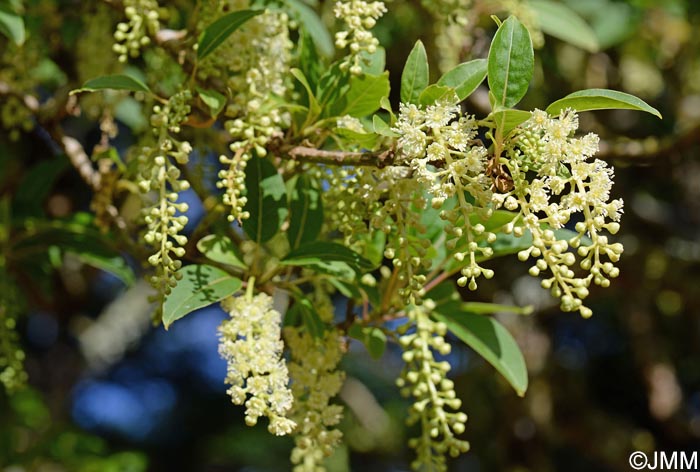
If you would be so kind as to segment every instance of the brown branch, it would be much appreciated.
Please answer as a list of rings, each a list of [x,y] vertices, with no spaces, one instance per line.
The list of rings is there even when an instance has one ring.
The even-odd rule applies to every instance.
[[[376,151],[358,152],[322,150],[302,145],[287,147],[282,147],[277,150],[281,155],[286,156],[292,159],[322,164],[344,166],[371,166],[381,168],[390,165],[396,165],[395,161],[396,153],[394,149]]]

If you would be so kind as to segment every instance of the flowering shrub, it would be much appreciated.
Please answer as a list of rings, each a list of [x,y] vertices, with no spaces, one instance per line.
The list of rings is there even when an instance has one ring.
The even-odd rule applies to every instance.
[[[518,14],[498,23],[487,56],[455,64],[446,45],[455,34],[468,34],[471,1],[423,2],[439,24],[438,59],[445,72],[431,85],[427,51],[419,40],[407,58],[400,78],[399,103],[392,105],[385,53],[371,29],[391,8],[381,1],[337,0],[332,9],[338,28],[334,42],[314,9],[299,1],[202,0],[198,2],[107,1],[112,10],[99,9],[94,19],[114,28],[113,60],[96,59],[81,88],[63,94],[61,103],[39,101],[35,83],[26,75],[0,72],[2,123],[10,140],[36,125],[47,131],[92,189],[94,219],[46,223],[29,216],[13,217],[10,198],[0,198],[0,379],[9,391],[20,387],[25,378],[14,328],[19,311],[14,277],[35,245],[50,243],[130,282],[134,275],[110,242],[145,263],[142,270],[154,289],[154,321],[167,327],[196,309],[218,302],[230,316],[219,328],[219,352],[229,365],[225,382],[233,403],[245,407],[245,423],[253,425],[266,416],[271,434],[294,436],[293,470],[318,472],[343,437],[338,425],[344,411],[337,398],[345,377],[339,366],[348,343],[362,342],[374,357],[381,356],[389,339],[402,348],[405,367],[396,384],[413,403],[406,420],[422,429],[409,443],[416,451],[414,470],[447,470],[447,460],[469,450],[463,435],[469,405],[456,396],[446,356],[457,339],[469,344],[497,368],[521,396],[528,387],[524,361],[514,341],[490,314],[504,307],[480,304],[477,316],[471,303],[462,301],[458,286],[474,292],[483,280],[498,277],[487,261],[515,253],[559,302],[562,311],[593,315],[585,301],[593,285],[607,287],[616,276],[623,246],[615,240],[624,204],[613,196],[613,169],[595,156],[599,144],[596,134],[578,135],[578,113],[608,107],[659,113],[632,95],[605,89],[582,90],[532,112],[515,108],[528,91],[534,68],[533,36],[539,45],[544,39],[532,12],[519,2],[494,2],[499,10]],[[48,53],[24,39],[21,10],[9,8],[2,18],[4,69],[17,53],[27,62]],[[89,158],[79,142],[62,132],[62,114],[80,115],[80,111],[100,121],[101,139]],[[151,115],[128,149],[117,149],[117,119],[125,106],[134,106]],[[488,85],[490,110],[484,117],[464,112],[463,101]],[[484,324],[500,332],[511,357],[499,357],[478,327]],[[207,213],[192,228],[184,191],[194,190]],[[346,298],[347,314],[337,314],[336,301]],[[99,27],[85,37],[94,43]]]

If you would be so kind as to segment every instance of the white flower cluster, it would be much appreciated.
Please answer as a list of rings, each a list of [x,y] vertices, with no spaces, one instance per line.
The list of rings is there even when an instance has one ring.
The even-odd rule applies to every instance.
[[[335,41],[336,47],[343,49],[348,46],[350,51],[341,66],[345,69],[349,68],[350,72],[356,75],[362,73],[361,60],[361,53],[365,52],[371,54],[375,52],[379,43],[369,30],[375,26],[376,22],[387,10],[383,1],[349,0],[341,0],[336,2],[334,10],[336,18],[341,19],[345,24],[347,29],[336,33]]]
[[[462,270],[462,277],[457,280],[460,286],[468,285],[471,290],[476,289],[476,278],[482,275],[490,279],[494,272],[482,267],[476,262],[480,254],[487,257],[492,254],[492,248],[480,246],[479,241],[494,242],[496,235],[485,230],[483,225],[473,220],[477,215],[487,219],[491,212],[490,207],[492,182],[487,173],[487,149],[476,140],[477,126],[473,117],[460,116],[460,109],[448,99],[423,108],[412,104],[401,104],[399,117],[394,129],[399,135],[399,162],[410,166],[419,182],[424,185],[432,199],[430,203],[434,209],[441,209],[448,198],[456,196],[458,205],[441,211],[440,217],[447,221],[445,228],[447,238],[446,245],[449,250],[465,247],[454,252],[453,257],[461,262],[465,260],[469,263]],[[474,202],[466,201],[465,192],[473,197]]]
[[[464,432],[467,415],[458,410],[462,403],[454,391],[454,383],[446,377],[451,365],[446,361],[436,361],[434,351],[447,356],[452,348],[444,339],[448,328],[444,323],[432,321],[428,311],[435,306],[433,300],[426,300],[422,307],[410,307],[407,315],[416,329],[400,337],[400,343],[404,350],[403,356],[406,366],[397,382],[403,396],[414,398],[407,420],[408,425],[420,423],[422,431],[421,436],[409,440],[409,445],[417,451],[417,459],[412,464],[413,470],[427,470],[446,471],[446,454],[455,457],[469,449],[469,443],[455,437]]]
[[[156,274],[151,277],[150,282],[158,291],[161,297],[170,293],[171,289],[177,284],[178,276],[176,272],[181,266],[180,258],[184,256],[187,238],[179,233],[189,221],[185,215],[176,216],[177,212],[184,213],[189,209],[186,203],[177,203],[180,192],[189,189],[189,182],[181,179],[181,172],[177,166],[187,164],[192,148],[189,142],[176,140],[170,133],[180,133],[180,125],[187,117],[190,111],[191,92],[187,90],[173,96],[165,106],[154,106],[151,122],[157,141],[156,146],[143,146],[139,159],[139,169],[138,184],[144,200],[144,218],[148,228],[144,238],[147,244],[156,246],[156,251],[147,261],[156,268]],[[151,197],[155,192],[155,200]]]
[[[113,51],[119,55],[119,62],[126,62],[129,57],[135,58],[140,55],[141,48],[150,44],[151,40],[150,36],[155,36],[159,29],[159,19],[158,4],[156,0],[124,0],[124,12],[128,21],[119,23],[113,37],[117,41],[113,46]]]
[[[581,302],[588,296],[591,282],[604,287],[610,286],[610,279],[619,276],[619,269],[614,266],[624,250],[620,243],[611,243],[603,232],[617,233],[623,206],[622,199],[609,199],[613,181],[613,171],[603,160],[591,160],[598,147],[598,136],[591,134],[578,138],[572,137],[578,126],[577,114],[567,109],[555,118],[540,110],[535,110],[531,119],[525,122],[509,144],[507,166],[513,180],[513,191],[494,196],[496,205],[518,212],[524,226],[510,224],[508,229],[520,236],[525,228],[533,234],[533,246],[519,253],[519,258],[524,261],[531,257],[538,259],[535,265],[530,268],[530,273],[535,276],[549,269],[551,276],[542,280],[542,286],[551,290],[553,295],[561,298],[561,308],[565,311],[578,311],[587,318],[593,312]],[[573,220],[578,235],[567,240],[558,238],[555,231]],[[581,259],[578,265],[589,273],[583,277],[577,277],[572,268],[577,262],[576,253]],[[542,229],[545,224],[552,229]]]
[[[207,57],[198,70],[199,78],[219,77],[225,79],[227,90],[231,91],[229,104],[225,110],[225,116],[230,119],[224,123],[231,136],[233,156],[221,155],[220,160],[225,167],[219,174],[218,187],[225,190],[223,202],[231,207],[230,220],[244,219],[248,216],[243,210],[247,200],[243,195],[246,163],[254,154],[263,158],[267,152],[265,147],[271,138],[289,124],[289,114],[279,107],[279,99],[287,94],[292,45],[289,36],[289,20],[286,14],[278,11],[268,11],[250,20],[217,49],[217,53]],[[203,3],[201,16],[211,22],[226,12],[251,8],[251,0],[209,0]]]
[[[267,430],[276,435],[290,434],[296,426],[295,422],[287,417],[293,405],[293,395],[288,386],[289,377],[286,363],[282,356],[284,345],[281,339],[281,314],[273,308],[273,299],[263,292],[253,297],[229,297],[221,302],[222,308],[230,314],[230,319],[223,321],[219,328],[220,341],[219,346],[219,353],[227,362],[227,374],[225,382],[231,385],[227,392],[231,397],[234,404],[246,406],[245,422],[250,426],[255,425],[261,416],[267,416],[270,422]]]
[[[298,425],[295,431],[295,446],[291,455],[291,462],[295,465],[294,472],[316,472],[325,470],[322,466],[323,460],[330,455],[340,442],[342,435],[341,431],[335,428],[342,418],[342,406],[329,404],[331,399],[339,393],[344,380],[344,373],[336,369],[342,357],[341,338],[337,330],[327,330],[321,339],[316,339],[304,329],[285,327],[285,339],[290,350],[289,372],[292,380],[292,390],[295,401],[291,416]]]

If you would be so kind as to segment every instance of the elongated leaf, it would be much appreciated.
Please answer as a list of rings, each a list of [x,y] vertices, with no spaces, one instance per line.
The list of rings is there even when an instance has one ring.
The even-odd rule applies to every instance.
[[[334,42],[327,28],[315,10],[299,0],[286,0],[290,8],[293,17],[297,19],[301,25],[310,36],[319,52],[327,57],[332,57],[334,50]]]
[[[527,368],[520,348],[505,327],[493,318],[464,311],[451,311],[438,314],[434,313],[436,319],[445,323],[450,331],[462,341],[476,351],[500,373],[510,384],[519,396],[524,396],[528,386],[528,377]]]
[[[359,272],[373,268],[373,264],[362,256],[343,245],[337,243],[324,241],[318,241],[307,243],[292,251],[281,261],[281,264],[298,266],[311,265],[332,261],[343,262]]]
[[[236,247],[229,237],[220,235],[212,234],[200,239],[197,243],[197,249],[206,257],[210,260],[242,269],[246,269],[246,266],[237,254]]]
[[[626,109],[643,111],[662,118],[660,112],[642,100],[632,95],[622,92],[605,89],[588,89],[575,92],[551,104],[546,110],[549,114],[556,115],[566,108],[570,108],[577,111],[585,111],[607,109]]]
[[[25,25],[22,17],[5,6],[0,5],[0,32],[12,41],[18,46],[23,44],[25,40]]]
[[[433,105],[435,103],[442,100],[455,104],[459,102],[458,97],[452,87],[442,85],[432,84],[425,89],[419,96],[419,104],[425,106]]]
[[[392,131],[389,125],[378,115],[373,115],[373,128],[375,133],[382,136],[391,137],[397,137],[398,135],[396,132]]]
[[[422,42],[418,40],[408,57],[404,67],[401,79],[401,86],[400,95],[402,103],[413,103],[417,104],[421,93],[429,85],[429,68],[426,50]]]
[[[504,137],[512,130],[519,125],[528,120],[531,116],[531,112],[514,109],[502,109],[493,113],[494,121]]]
[[[385,333],[380,328],[371,326],[362,326],[356,323],[349,328],[348,333],[350,337],[358,340],[364,344],[371,357],[375,360],[381,358],[386,349],[387,338]]]
[[[438,80],[437,84],[450,87],[454,89],[460,102],[473,93],[483,81],[487,74],[487,59],[476,59],[458,65],[446,73]]]
[[[533,74],[534,66],[534,51],[528,30],[512,15],[500,26],[492,41],[488,57],[488,81],[489,87],[495,99],[496,106],[510,108],[515,106],[527,92]]]
[[[233,294],[241,288],[242,281],[215,267],[207,265],[190,265],[182,268],[177,272],[183,276],[166,298],[163,307],[163,324],[166,329],[175,321],[198,309],[219,301]]]
[[[535,12],[537,16],[539,24],[543,32],[590,52],[597,52],[599,48],[596,35],[592,28],[574,11],[564,4],[559,2],[548,0],[529,0],[528,4]]]
[[[126,90],[136,92],[140,92],[151,93],[151,92],[147,85],[135,78],[127,75],[119,74],[116,75],[104,76],[86,81],[80,89],[71,91],[71,94],[83,92],[91,92],[110,89],[115,90]]]
[[[301,70],[293,68],[290,72],[302,85],[307,93],[309,106],[308,111],[307,122],[314,120],[321,112],[321,107],[318,102],[308,81]]]
[[[198,59],[203,59],[214,51],[218,47],[234,32],[252,18],[263,13],[263,10],[238,10],[225,15],[217,20],[205,29],[199,42],[197,52]]]
[[[253,157],[249,162],[246,168],[246,174],[247,202],[244,208],[251,216],[243,221],[243,229],[250,238],[260,244],[269,240],[276,234],[287,214],[287,207],[286,192],[284,182],[274,166],[267,159]]]
[[[214,117],[218,116],[225,106],[227,101],[226,97],[220,93],[215,90],[209,90],[198,87],[196,89],[199,95],[202,100],[209,108],[211,112],[211,116]]]
[[[59,249],[58,256],[61,252],[73,254],[87,264],[110,273],[122,280],[125,284],[129,285],[133,283],[135,279],[134,273],[119,252],[110,245],[110,238],[103,235],[92,226],[91,216],[84,214],[77,214],[73,220],[55,220],[47,223],[40,221],[32,221],[33,230],[31,235],[20,239],[10,250],[23,266],[35,260],[39,261],[47,253],[46,248],[55,247]]]
[[[290,220],[287,235],[291,248],[296,249],[301,245],[315,240],[319,235],[323,222],[323,210],[320,190],[312,184],[311,179],[307,176],[303,174],[299,176],[291,196],[290,209]]]
[[[381,99],[388,96],[390,89],[388,71],[378,75],[365,74],[358,76],[354,76],[350,79],[348,92],[337,103],[332,106],[332,113],[337,116],[350,115],[356,117],[363,117],[372,114],[380,108]]]

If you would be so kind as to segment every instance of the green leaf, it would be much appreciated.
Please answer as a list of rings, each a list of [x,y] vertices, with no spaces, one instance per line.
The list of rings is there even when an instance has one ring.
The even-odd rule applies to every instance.
[[[331,113],[336,116],[341,116],[348,115],[356,117],[363,117],[371,114],[380,109],[381,99],[388,96],[390,89],[389,76],[387,71],[379,75],[364,74],[351,77],[348,91],[337,103],[333,105]]]
[[[299,0],[286,0],[290,8],[292,17],[298,20],[302,27],[310,36],[319,52],[327,57],[331,57],[334,52],[334,42],[327,28],[315,10]]]
[[[390,126],[378,115],[373,115],[373,128],[375,133],[382,136],[391,137],[397,137],[398,135],[396,132],[392,131]]]
[[[287,234],[291,249],[295,249],[304,243],[314,241],[320,233],[323,222],[323,210],[320,190],[311,180],[307,175],[301,174],[297,180],[291,195],[289,228]]]
[[[242,269],[246,269],[246,266],[238,255],[235,244],[226,236],[212,234],[200,239],[197,243],[197,249],[207,258],[218,263],[225,264]]]
[[[102,90],[126,90],[136,92],[140,92],[151,93],[151,92],[147,85],[138,79],[124,74],[118,74],[116,75],[104,76],[86,81],[81,88],[70,92],[72,94],[83,92],[92,92]]]
[[[264,12],[263,10],[239,10],[225,15],[217,20],[205,29],[198,43],[197,56],[199,60],[203,59],[214,51],[218,47],[234,32],[252,18]]]
[[[208,90],[196,87],[197,92],[204,103],[210,108],[211,116],[216,118],[225,106],[227,101],[226,97],[222,94],[215,90]]]
[[[31,168],[23,177],[17,186],[17,190],[13,200],[13,215],[23,217],[41,217],[44,213],[43,208],[45,201],[52,189],[55,182],[60,176],[69,166],[69,159],[63,156],[60,158],[49,159],[40,162]]]
[[[50,222],[27,220],[28,224],[32,229],[30,235],[20,239],[9,251],[20,261],[22,266],[39,260],[46,255],[46,248],[53,246],[59,248],[61,252],[74,254],[86,264],[111,273],[128,285],[132,284],[135,279],[133,272],[120,254],[118,250],[110,245],[110,237],[104,235],[92,227],[91,217],[86,214],[76,214],[72,220],[54,220]]]
[[[417,104],[421,93],[429,84],[429,66],[426,51],[422,42],[418,40],[408,57],[404,67],[401,79],[401,83],[400,98],[403,103],[412,103]]]
[[[497,127],[501,132],[504,137],[512,130],[519,125],[528,120],[531,116],[531,112],[514,109],[500,109],[492,114]]]
[[[0,32],[12,41],[18,46],[22,45],[26,38],[24,21],[22,17],[5,6],[0,5]]]
[[[284,257],[280,263],[284,265],[303,266],[309,265],[313,266],[323,262],[333,261],[346,263],[358,272],[371,269],[375,266],[362,256],[343,245],[338,243],[322,241],[307,243],[292,251],[288,255]]]
[[[386,63],[386,52],[384,48],[378,45],[374,53],[369,53],[365,51],[360,53],[361,61],[361,66],[364,73],[372,75],[380,75],[385,71]]]
[[[552,115],[556,115],[566,108],[570,108],[579,112],[583,111],[607,109],[626,109],[643,111],[662,118],[660,112],[642,100],[632,95],[617,91],[605,89],[588,89],[575,92],[549,105],[546,111]]]
[[[248,162],[246,169],[246,177],[245,182],[247,190],[247,202],[244,208],[251,216],[243,221],[243,229],[252,240],[260,244],[270,240],[277,232],[287,215],[287,202],[284,182],[274,166],[267,159],[254,157]]]
[[[512,15],[500,26],[494,37],[489,51],[487,68],[489,87],[495,98],[497,107],[511,108],[517,104],[527,92],[534,70],[534,51],[528,30]]]
[[[242,284],[241,280],[232,276],[220,269],[207,265],[188,265],[177,271],[182,277],[178,283],[166,297],[163,306],[163,323],[166,330],[175,321],[198,309],[219,301],[233,294],[241,288]]]
[[[456,95],[455,90],[451,87],[441,85],[433,84],[424,89],[420,95],[418,101],[420,105],[427,106],[432,105],[440,100],[446,99],[455,104],[459,102],[458,96]]]
[[[534,310],[532,306],[523,306],[525,307],[482,302],[463,302],[461,306],[463,310],[472,313],[479,315],[493,314],[499,312],[509,312],[522,315],[530,315]]]
[[[524,396],[528,386],[528,377],[527,368],[521,350],[511,335],[505,327],[493,318],[464,311],[457,310],[433,314],[436,319],[445,323],[452,333],[478,353],[495,368],[510,384],[519,396]]]
[[[438,80],[437,84],[454,88],[460,102],[473,93],[483,81],[487,74],[487,59],[476,59],[458,65],[446,73]]]
[[[307,79],[303,73],[300,69],[292,68],[290,72],[302,85],[307,92],[308,100],[308,115],[306,121],[307,125],[318,117],[322,110]]]
[[[366,149],[373,149],[376,145],[379,138],[377,134],[373,133],[363,133],[347,128],[334,128],[333,130],[336,135],[344,141],[345,146],[341,146],[342,149],[346,149],[348,145],[351,146],[359,146]]]
[[[539,25],[543,32],[590,52],[597,52],[599,48],[598,41],[595,33],[591,27],[574,11],[565,5],[561,3],[549,0],[529,0],[528,4],[535,12],[537,16]]]
[[[295,302],[289,310],[287,315],[290,319],[290,322],[296,322],[297,324],[302,324],[312,337],[316,339],[322,339],[325,330],[325,326],[319,315],[310,301],[306,297],[300,296],[295,298]]]
[[[387,339],[386,335],[379,327],[368,326],[364,327],[356,323],[349,327],[348,334],[350,337],[358,340],[364,344],[371,357],[376,360],[381,358],[386,349]]]

